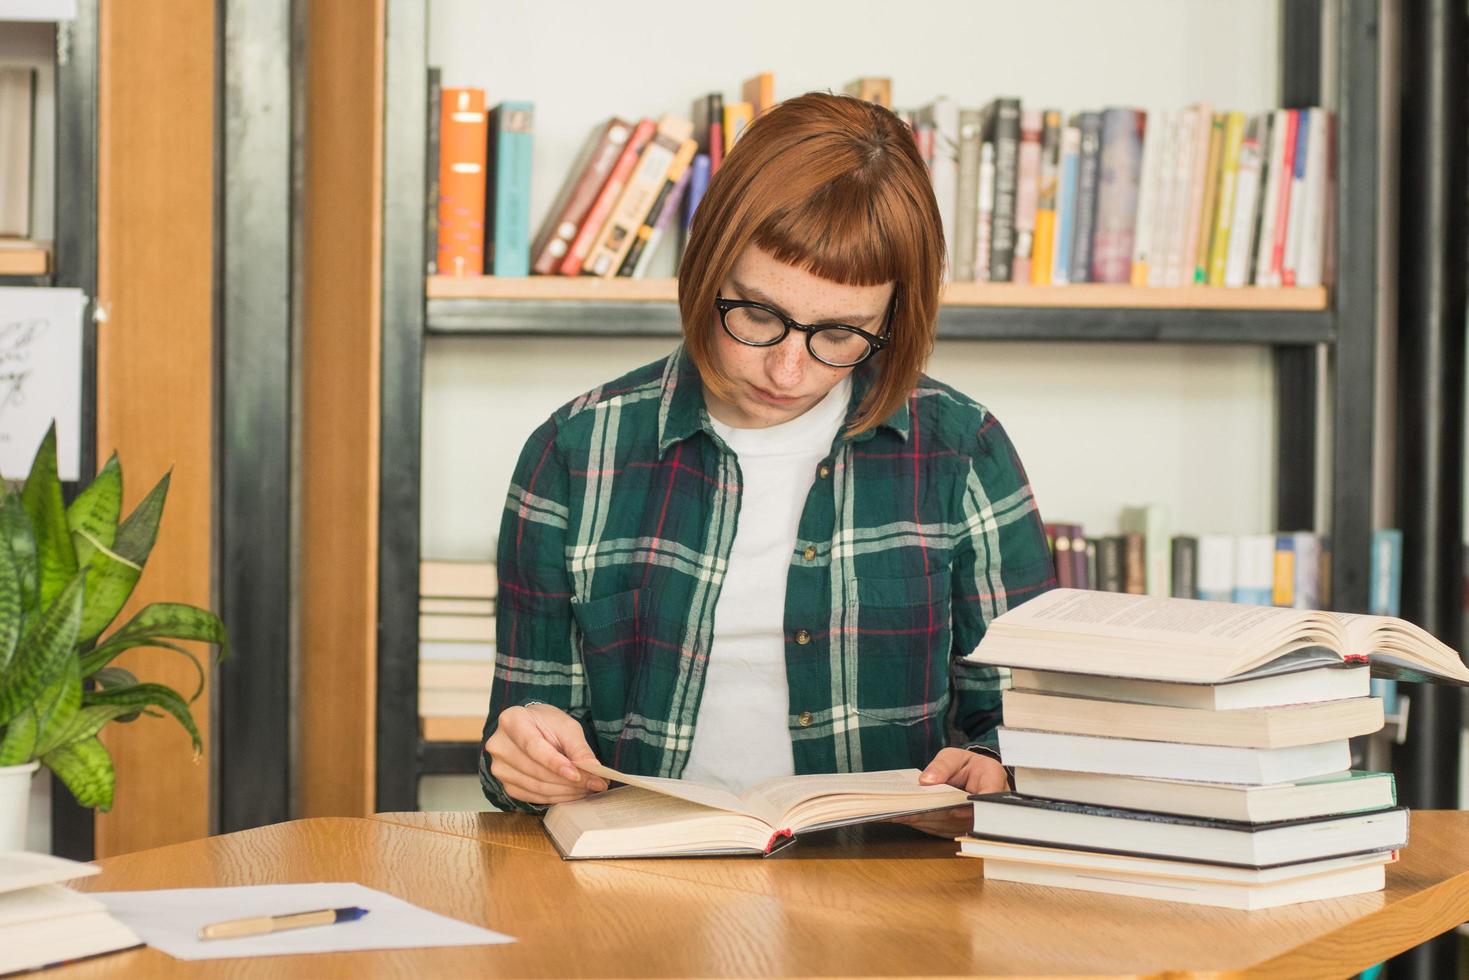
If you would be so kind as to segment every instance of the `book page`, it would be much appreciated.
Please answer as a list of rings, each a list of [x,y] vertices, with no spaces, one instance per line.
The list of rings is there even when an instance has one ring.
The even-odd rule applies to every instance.
[[[720,812],[703,805],[634,786],[624,786],[578,800],[555,805],[547,814],[548,821],[555,814],[556,822],[573,826],[577,831],[650,829],[674,823],[681,824],[702,819],[720,818]]]
[[[814,801],[830,799],[836,810],[857,814],[869,810],[876,812],[894,812],[965,803],[968,796],[947,785],[919,786],[919,769],[910,769],[857,773],[810,774],[767,780],[751,788],[745,798],[751,811],[778,829],[794,829],[795,811]]]
[[[689,802],[726,811],[750,815],[750,811],[743,800],[728,791],[719,788],[677,779],[631,775],[623,773],[597,763],[583,763],[579,767],[585,772],[599,776],[611,782],[619,782]]]
[[[1395,617],[1339,613],[1335,616],[1343,625],[1348,641],[1347,652],[1352,655],[1367,655],[1373,664],[1373,673],[1413,681],[1440,682],[1446,680],[1469,686],[1469,671],[1456,651],[1419,626]]]

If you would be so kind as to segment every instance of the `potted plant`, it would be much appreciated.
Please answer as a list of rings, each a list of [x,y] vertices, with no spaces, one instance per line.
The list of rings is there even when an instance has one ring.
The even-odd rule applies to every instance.
[[[57,468],[54,424],[39,448],[23,486],[5,489],[0,504],[0,851],[23,849],[30,778],[41,765],[54,772],[82,805],[105,811],[111,808],[115,777],[112,760],[97,735],[109,721],[129,722],[142,715],[173,715],[188,733],[197,756],[202,744],[188,705],[203,689],[204,670],[193,654],[173,641],[200,641],[218,645],[221,660],[227,652],[226,630],[214,614],[182,603],[156,603],[145,606],[122,625],[108,632],[140,577],[155,540],[169,484],[167,474],[125,519],[120,519],[123,475],[116,454],[68,507],[64,503]],[[142,682],[112,662],[121,652],[138,647],[163,648],[186,656],[199,673],[199,683],[188,699],[165,685]]]

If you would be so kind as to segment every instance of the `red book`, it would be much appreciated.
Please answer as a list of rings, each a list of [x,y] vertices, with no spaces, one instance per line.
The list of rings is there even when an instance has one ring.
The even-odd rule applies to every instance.
[[[644,148],[654,135],[657,123],[651,118],[644,118],[624,145],[621,154],[582,223],[565,257],[558,267],[562,275],[575,276],[581,274],[582,267],[594,244],[603,225],[616,203]]]
[[[586,143],[579,158],[570,170],[560,194],[550,210],[532,248],[532,272],[539,274],[555,274],[558,263],[567,255],[580,228],[611,173],[633,129],[632,124],[614,116],[592,132]]]
[[[475,276],[483,274],[483,256],[488,130],[484,90],[475,88],[444,88],[440,104],[440,139],[437,268],[440,275]]]
[[[1300,117],[1299,110],[1288,110],[1284,149],[1280,173],[1271,177],[1280,181],[1270,267],[1270,284],[1279,286],[1282,282],[1292,180],[1295,167],[1295,155]]]

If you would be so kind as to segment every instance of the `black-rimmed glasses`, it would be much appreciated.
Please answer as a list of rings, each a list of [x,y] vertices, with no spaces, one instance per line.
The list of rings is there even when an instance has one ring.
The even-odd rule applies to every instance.
[[[717,295],[715,303],[725,332],[733,339],[748,346],[769,347],[782,343],[792,329],[804,333],[808,350],[812,357],[826,365],[840,368],[851,367],[861,363],[883,348],[889,342],[891,321],[896,304],[897,293],[896,288],[885,318],[881,335],[874,335],[853,326],[831,323],[813,325],[800,323],[767,305],[752,301],[727,299]]]

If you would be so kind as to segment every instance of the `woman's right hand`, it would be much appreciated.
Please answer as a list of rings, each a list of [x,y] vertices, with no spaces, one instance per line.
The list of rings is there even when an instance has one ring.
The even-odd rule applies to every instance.
[[[553,804],[579,799],[607,788],[606,781],[577,769],[576,762],[598,762],[586,741],[583,726],[560,709],[546,704],[507,707],[500,715],[495,733],[485,742],[485,749],[491,758],[490,772],[502,785],[509,796],[526,803]]]

